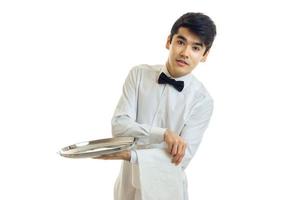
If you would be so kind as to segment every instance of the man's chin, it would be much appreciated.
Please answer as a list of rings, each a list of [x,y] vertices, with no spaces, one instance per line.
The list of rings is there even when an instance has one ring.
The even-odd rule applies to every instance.
[[[189,73],[185,70],[181,70],[183,69],[179,70],[177,69],[174,74],[175,75],[174,78],[178,78],[186,75],[187,74]]]

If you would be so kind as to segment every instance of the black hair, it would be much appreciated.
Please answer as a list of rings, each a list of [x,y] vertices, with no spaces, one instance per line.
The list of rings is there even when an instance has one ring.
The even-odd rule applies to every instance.
[[[204,44],[206,48],[204,55],[210,49],[214,40],[216,33],[216,27],[213,21],[207,16],[201,13],[194,13],[190,12],[183,15],[178,19],[177,20],[172,27],[170,37],[170,41],[171,43],[173,37],[178,31],[180,27],[184,27],[189,29],[192,33],[196,34],[199,38]]]

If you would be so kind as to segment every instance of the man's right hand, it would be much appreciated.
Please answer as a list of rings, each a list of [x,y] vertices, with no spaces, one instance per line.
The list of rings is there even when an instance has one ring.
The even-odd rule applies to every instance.
[[[164,134],[164,140],[166,143],[168,147],[168,152],[173,156],[172,163],[174,163],[177,165],[181,162],[185,154],[186,146],[187,146],[185,141],[178,135],[171,131],[168,128]]]

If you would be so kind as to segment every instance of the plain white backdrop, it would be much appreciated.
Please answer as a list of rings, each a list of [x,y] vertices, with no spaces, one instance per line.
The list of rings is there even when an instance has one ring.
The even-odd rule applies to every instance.
[[[3,0],[0,4],[0,129],[1,149],[0,180],[0,199],[66,199],[113,200],[113,185],[120,169],[120,161],[107,161],[87,159],[68,159],[60,157],[56,152],[62,147],[78,142],[111,136],[110,120],[121,93],[123,82],[132,66],[144,63],[151,64],[164,63],[169,52],[165,49],[165,42],[172,25],[177,18],[188,11],[202,12],[210,16],[217,25],[217,36],[206,63],[198,65],[194,73],[205,85],[215,100],[214,114],[198,151],[186,171],[189,183],[190,200],[218,200],[222,199],[239,200],[264,200],[269,199],[300,200],[300,138],[299,117],[300,113],[299,76],[299,16],[296,1],[265,1],[261,0],[241,1],[236,0],[222,1],[211,0],[159,1],[70,1],[65,0],[41,1],[27,0],[29,1]]]

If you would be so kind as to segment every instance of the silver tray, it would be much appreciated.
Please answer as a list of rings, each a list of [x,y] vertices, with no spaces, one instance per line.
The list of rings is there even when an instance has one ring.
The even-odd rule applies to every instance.
[[[98,157],[102,155],[110,154],[122,151],[131,149],[134,145],[134,141],[135,141],[134,137],[116,137],[112,138],[109,138],[89,141],[77,143],[63,148],[58,152],[61,156],[71,158],[89,158]]]

